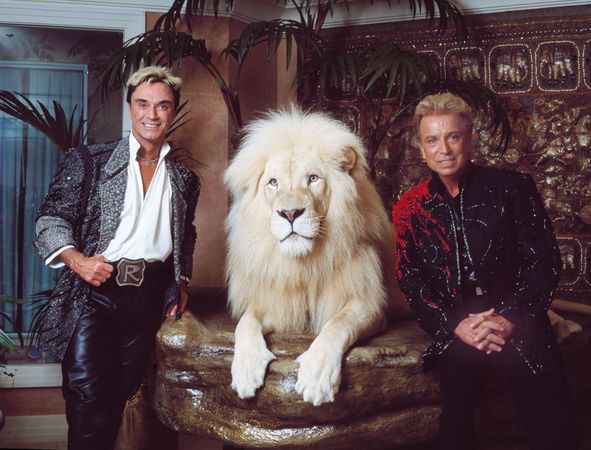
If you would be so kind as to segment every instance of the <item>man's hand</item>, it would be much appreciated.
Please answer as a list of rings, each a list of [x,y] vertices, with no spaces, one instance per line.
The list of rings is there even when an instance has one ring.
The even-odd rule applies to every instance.
[[[500,343],[499,338],[502,342],[501,347],[505,342],[507,337],[513,332],[515,325],[501,315],[494,314],[485,317],[477,328],[479,331],[475,338],[478,343],[477,348],[486,351],[488,355],[493,351],[501,351],[495,348]],[[470,314],[469,319],[481,321],[482,318],[477,314]]]
[[[82,279],[93,286],[98,287],[108,279],[113,271],[113,266],[107,262],[106,258],[102,255],[96,255],[91,257],[87,257],[74,248],[68,248],[59,254],[58,257],[72,270]]]
[[[454,331],[455,335],[459,337],[463,342],[479,350],[485,351],[488,354],[501,351],[505,343],[505,339],[513,330],[513,325],[501,316],[496,315],[494,309],[492,309],[476,314],[471,314],[460,322]],[[511,326],[510,330],[506,327]]]
[[[180,281],[178,300],[178,308],[177,303],[173,303],[169,308],[167,314],[168,317],[179,317],[185,310],[187,306],[188,302],[188,297],[187,282],[183,280]]]

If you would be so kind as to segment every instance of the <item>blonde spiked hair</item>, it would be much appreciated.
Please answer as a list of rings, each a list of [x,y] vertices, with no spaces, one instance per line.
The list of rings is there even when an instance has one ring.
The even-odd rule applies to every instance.
[[[173,75],[171,71],[167,68],[159,66],[149,66],[138,70],[131,75],[128,80],[126,85],[128,89],[126,99],[128,104],[130,104],[132,94],[139,85],[146,82],[153,83],[159,82],[163,83],[169,87],[173,94],[175,111],[177,109],[180,103],[180,90],[182,82],[181,78]]]
[[[415,136],[419,135],[421,119],[426,116],[438,114],[459,114],[466,126],[468,131],[472,129],[473,121],[472,109],[468,105],[462,98],[453,94],[447,92],[445,93],[430,95],[426,97],[417,104],[414,115],[414,124]]]

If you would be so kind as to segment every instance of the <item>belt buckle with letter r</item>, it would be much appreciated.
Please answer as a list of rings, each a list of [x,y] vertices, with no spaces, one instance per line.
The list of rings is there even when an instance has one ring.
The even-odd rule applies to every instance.
[[[145,266],[145,262],[143,259],[135,260],[130,260],[126,258],[122,258],[117,264],[117,274],[116,281],[119,286],[133,286],[138,287],[142,285],[144,278]]]

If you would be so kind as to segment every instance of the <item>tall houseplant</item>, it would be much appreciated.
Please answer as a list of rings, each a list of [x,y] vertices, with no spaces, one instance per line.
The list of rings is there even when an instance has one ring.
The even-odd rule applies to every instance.
[[[244,126],[240,98],[240,79],[245,63],[253,48],[263,45],[269,59],[284,45],[288,68],[294,58],[298,69],[295,81],[301,90],[313,89],[317,82],[323,87],[328,84],[352,83],[352,88],[367,94],[361,97],[368,103],[374,125],[367,138],[370,167],[374,170],[374,159],[381,143],[397,119],[419,99],[430,92],[449,90],[465,98],[478,110],[490,111],[490,125],[494,131],[499,131],[498,148],[505,149],[510,139],[509,120],[493,92],[478,83],[444,80],[433,70],[426,57],[418,52],[391,42],[360,52],[333,52],[322,37],[323,28],[328,17],[339,4],[349,7],[348,0],[283,0],[297,11],[298,20],[275,19],[250,23],[221,52],[236,62],[237,68],[233,75],[224,75],[215,64],[205,39],[196,39],[191,35],[206,7],[212,6],[215,16],[223,9],[230,10],[238,0],[213,1],[201,0],[173,0],[170,9],[157,20],[153,29],[132,38],[104,64],[102,71],[102,94],[119,89],[130,74],[142,65],[157,64],[178,67],[185,58],[192,59],[202,66],[217,84],[236,132]],[[34,106],[26,97],[0,90],[0,110],[28,123],[44,133],[63,150],[82,142],[82,115],[66,117],[59,104],[53,103],[53,115],[45,105]],[[414,18],[423,12],[428,25],[443,33],[452,28],[458,42],[465,42],[468,36],[465,20],[458,8],[452,0],[406,0]],[[178,29],[185,23],[189,32]],[[391,0],[382,0],[390,6]],[[371,2],[370,7],[381,2]]]
[[[0,366],[6,365],[6,357],[9,352],[15,350],[17,346],[11,337],[2,329],[0,329]],[[15,305],[22,304],[22,300],[17,298],[0,294],[0,303],[4,304],[5,303],[13,304]],[[0,316],[3,320],[7,321],[14,326],[14,321],[4,312],[0,311]],[[18,333],[19,340],[21,345],[23,344],[22,334]]]
[[[284,41],[288,68],[294,52],[297,65],[296,83],[303,89],[315,82],[337,84],[346,79],[354,88],[369,93],[381,84],[382,96],[367,96],[378,125],[368,141],[370,163],[383,138],[397,118],[414,102],[426,93],[444,89],[453,91],[466,98],[478,109],[486,108],[493,111],[491,125],[500,129],[499,147],[504,148],[508,144],[510,133],[507,117],[493,93],[479,84],[443,81],[432,69],[426,57],[411,49],[401,47],[395,43],[388,43],[361,53],[332,53],[321,35],[327,18],[339,3],[348,8],[348,0],[296,0],[284,1],[297,10],[298,20],[275,19],[248,24],[236,39],[231,40],[221,53],[237,63],[236,75],[225,78],[215,65],[206,40],[193,38],[192,33],[208,4],[207,0],[174,0],[169,10],[157,20],[153,29],[129,40],[106,66],[102,84],[104,92],[120,88],[124,80],[141,65],[160,64],[169,66],[180,65],[184,58],[191,58],[197,62],[212,76],[219,88],[236,131],[244,125],[240,103],[240,75],[252,48],[261,45],[265,46],[268,58],[275,54]],[[452,0],[407,0],[414,18],[423,11],[430,27],[436,24],[438,32],[445,33],[451,23],[458,41],[465,42],[468,35],[465,19]],[[397,106],[385,119],[381,99],[397,98]],[[227,11],[232,8],[236,0],[226,0],[224,6]],[[214,1],[213,10],[216,16],[221,6],[219,1]],[[181,24],[186,24],[188,32],[178,29]],[[384,0],[390,6],[391,0]]]

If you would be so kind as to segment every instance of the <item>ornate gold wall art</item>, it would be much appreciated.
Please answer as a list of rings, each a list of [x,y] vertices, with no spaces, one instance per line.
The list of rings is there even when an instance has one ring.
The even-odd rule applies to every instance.
[[[512,140],[504,155],[494,152],[499,138],[483,125],[489,121],[482,117],[475,117],[473,137],[474,161],[479,164],[507,168],[530,173],[534,178],[561,244],[561,250],[565,267],[558,291],[559,298],[576,299],[591,304],[591,8],[581,7],[566,17],[561,10],[554,10],[558,15],[554,16],[544,11],[530,11],[527,18],[509,14],[477,18],[470,28],[472,35],[469,47],[464,48],[446,36],[442,37],[413,23],[392,26],[376,25],[347,29],[346,40],[338,30],[328,30],[326,36],[327,45],[346,50],[353,47],[361,49],[384,42],[399,42],[429,56],[433,62],[439,61],[440,74],[453,79],[477,79],[496,92],[508,111],[513,134]],[[414,143],[409,110],[393,124],[377,150],[373,162],[374,177],[389,206],[429,173]],[[382,108],[385,117],[395,98],[370,102],[361,96],[335,101],[322,95],[319,86],[313,102],[318,108],[338,112],[347,107],[356,107],[358,112],[358,132],[367,144],[375,130],[376,108]]]
[[[344,78],[340,79],[336,86],[332,85],[327,86],[323,91],[323,95],[329,100],[334,100],[351,99],[357,96],[357,92],[350,76],[348,75]]]
[[[345,124],[354,132],[359,133],[359,121],[360,111],[355,107],[349,106],[347,107],[339,108],[335,108],[331,110],[333,116],[341,121]]]
[[[583,72],[583,77],[584,83],[587,88],[591,88],[591,41],[587,41],[583,47],[583,60],[582,64]]]
[[[583,278],[587,285],[591,286],[591,245],[588,245],[585,250],[585,260],[584,258],[585,264],[583,271],[584,275]],[[591,241],[591,237],[588,237],[588,241]]]
[[[581,242],[577,239],[573,238],[558,238],[560,252],[562,259],[562,270],[560,283],[563,287],[577,283],[582,275],[584,266],[583,249]]]
[[[440,56],[437,52],[433,51],[419,51],[419,53],[423,54],[429,57],[429,58],[431,62],[433,71],[440,76],[443,76],[443,68],[442,61]]]
[[[472,47],[467,48],[460,48],[452,49],[446,52],[444,57],[445,77],[465,81],[479,81],[484,83],[485,79],[485,69],[484,54],[480,48]]]
[[[582,221],[587,224],[591,225],[591,204],[587,204],[582,207],[579,214]]]
[[[572,41],[552,41],[541,43],[536,50],[536,81],[539,87],[543,91],[551,92],[558,91],[572,91],[578,89],[580,81],[578,67],[580,58],[578,46]]]
[[[505,152],[503,156],[504,160],[509,164],[517,164],[520,160],[522,155],[520,150],[518,148],[514,147],[509,147]]]
[[[520,93],[527,92],[532,88],[533,82],[533,68],[531,51],[525,44],[502,44],[492,48],[489,54],[490,74],[490,85],[493,90],[498,93]]]

